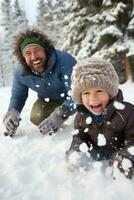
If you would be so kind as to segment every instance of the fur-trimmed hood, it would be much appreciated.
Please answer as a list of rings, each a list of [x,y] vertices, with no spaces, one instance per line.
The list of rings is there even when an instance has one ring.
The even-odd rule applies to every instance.
[[[13,52],[17,59],[24,68],[27,71],[31,72],[30,68],[28,67],[22,54],[21,47],[22,42],[27,38],[31,38],[35,37],[36,38],[42,42],[42,45],[44,49],[47,56],[47,61],[48,61],[50,57],[52,52],[54,49],[54,47],[51,41],[52,40],[49,40],[47,36],[44,34],[34,29],[27,29],[23,32],[19,32],[18,35],[15,36],[15,39]]]

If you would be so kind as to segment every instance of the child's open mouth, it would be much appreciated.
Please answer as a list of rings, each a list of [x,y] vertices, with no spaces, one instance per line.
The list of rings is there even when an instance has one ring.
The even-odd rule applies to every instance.
[[[102,109],[102,105],[100,104],[96,104],[98,105],[92,105],[91,108],[93,111],[94,112],[97,114],[101,114]]]

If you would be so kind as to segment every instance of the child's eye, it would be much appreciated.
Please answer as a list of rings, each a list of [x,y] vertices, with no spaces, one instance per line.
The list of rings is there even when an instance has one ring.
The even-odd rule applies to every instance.
[[[89,93],[90,92],[86,92],[82,93],[82,95],[88,95]]]
[[[99,93],[104,91],[102,90],[97,90],[98,93],[99,91]]]

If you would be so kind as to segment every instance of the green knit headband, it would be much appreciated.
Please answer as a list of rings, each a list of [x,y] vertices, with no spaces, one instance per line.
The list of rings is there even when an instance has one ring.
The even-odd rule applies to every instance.
[[[21,52],[23,52],[24,48],[29,45],[32,44],[37,44],[44,48],[42,42],[37,38],[33,37],[31,38],[27,38],[22,42],[20,48],[21,46]]]

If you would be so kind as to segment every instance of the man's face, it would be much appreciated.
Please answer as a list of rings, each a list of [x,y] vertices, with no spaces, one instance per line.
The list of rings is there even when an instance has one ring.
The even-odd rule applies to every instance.
[[[27,64],[31,69],[38,73],[42,73],[45,69],[46,59],[46,54],[43,48],[44,47],[38,46],[40,45],[32,44],[34,45],[30,45],[24,49],[23,53],[23,57],[24,57]]]

